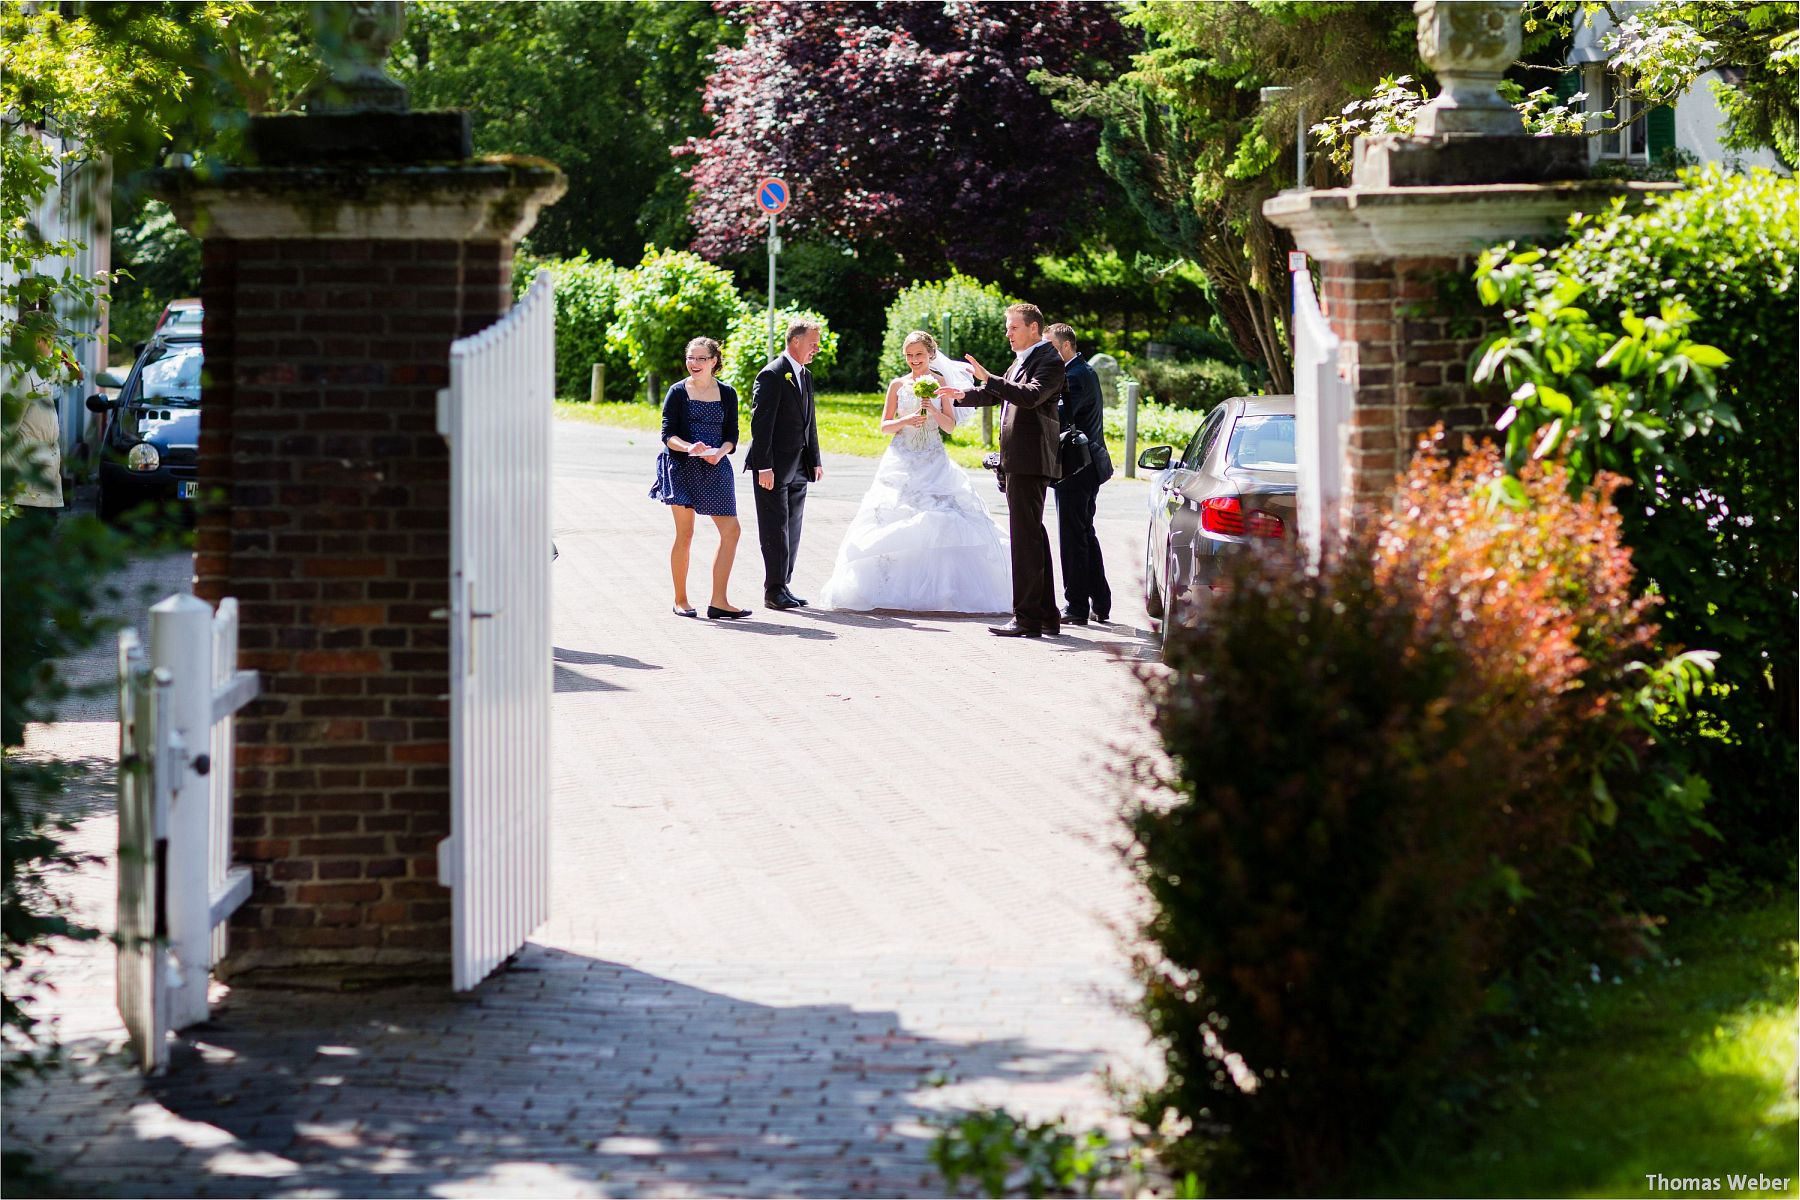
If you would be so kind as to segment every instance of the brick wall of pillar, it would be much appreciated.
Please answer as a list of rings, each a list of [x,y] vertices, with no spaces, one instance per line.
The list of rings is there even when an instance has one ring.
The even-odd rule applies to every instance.
[[[510,246],[495,241],[206,240],[203,273],[207,373],[200,467],[204,506],[196,534],[196,593],[209,601],[235,595],[242,609],[240,665],[260,671],[264,691],[238,719],[234,858],[255,868],[256,890],[233,919],[226,972],[313,962],[392,964],[447,961],[450,948],[450,894],[437,884],[435,846],[449,831],[448,623],[431,613],[449,603],[449,457],[435,426],[436,391],[447,384],[449,343],[495,322],[510,306]]]
[[[1441,421],[1454,435],[1490,433],[1500,408],[1468,384],[1469,359],[1484,332],[1469,280],[1474,264],[1468,258],[1446,257],[1322,263],[1321,307],[1334,332],[1347,343],[1353,404],[1347,447],[1347,498],[1353,512],[1381,502],[1408,464],[1418,438]]]

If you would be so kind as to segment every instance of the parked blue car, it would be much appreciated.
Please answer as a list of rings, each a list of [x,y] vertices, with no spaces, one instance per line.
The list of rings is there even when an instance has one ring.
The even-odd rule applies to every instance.
[[[144,345],[116,400],[97,394],[86,400],[88,410],[112,415],[100,444],[97,513],[110,522],[145,504],[190,503],[198,498],[197,458],[201,411],[200,399],[203,359],[199,325],[168,325]]]

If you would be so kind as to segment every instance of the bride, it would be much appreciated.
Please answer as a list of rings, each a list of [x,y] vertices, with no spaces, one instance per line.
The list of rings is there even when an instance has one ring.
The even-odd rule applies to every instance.
[[[931,334],[914,330],[902,346],[910,372],[889,385],[880,429],[893,436],[877,467],[875,477],[839,549],[833,572],[820,599],[829,608],[857,611],[881,609],[922,612],[1003,613],[1012,607],[1010,555],[1005,539],[976,494],[966,473],[949,458],[939,433],[955,428],[957,415],[951,404],[932,395],[941,381],[959,382],[961,369],[940,354]]]

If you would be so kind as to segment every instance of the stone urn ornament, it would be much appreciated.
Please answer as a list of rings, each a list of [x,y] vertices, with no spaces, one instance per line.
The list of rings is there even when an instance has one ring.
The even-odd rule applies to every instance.
[[[385,73],[385,63],[391,47],[404,32],[406,15],[403,0],[357,0],[347,3],[317,2],[310,5],[325,74],[306,94],[303,106],[307,113],[315,115],[409,111],[409,98],[406,88]]]
[[[1413,9],[1417,18],[1417,43],[1420,55],[1438,77],[1441,92],[1418,112],[1414,132],[1424,136],[1467,134],[1519,136],[1525,132],[1520,114],[1498,93],[1498,84],[1521,50],[1521,4],[1516,0],[1414,0]]]

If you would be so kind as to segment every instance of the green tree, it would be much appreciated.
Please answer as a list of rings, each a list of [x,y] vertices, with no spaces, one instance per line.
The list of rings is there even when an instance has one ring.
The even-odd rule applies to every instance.
[[[627,4],[534,4],[472,5],[439,0],[411,4],[407,29],[393,56],[395,77],[408,85],[416,108],[467,108],[472,114],[477,152],[536,155],[556,162],[570,181],[564,200],[544,211],[529,240],[535,252],[562,258],[586,252],[595,257],[627,262],[647,240],[661,246],[687,243],[687,188],[668,151],[702,128],[700,89],[711,69],[711,53],[732,35],[731,23],[709,5],[685,0]]]
[[[1291,184],[1296,113],[1334,113],[1384,75],[1415,71],[1414,16],[1407,4],[1302,3],[1274,0],[1250,4],[1190,4],[1167,0],[1151,0],[1128,9],[1125,20],[1144,40],[1130,73],[1104,83],[1064,77],[1050,82],[1060,96],[1059,109],[1069,115],[1101,119],[1100,161],[1169,251],[1197,263],[1212,282],[1220,315],[1243,357],[1268,373],[1274,391],[1291,390],[1285,331],[1287,288],[1282,239],[1261,215],[1261,202]],[[1289,88],[1266,105],[1261,99],[1264,87]]]

